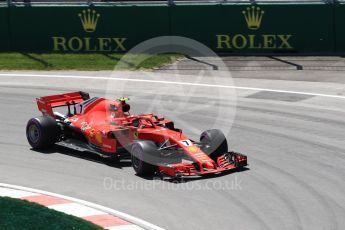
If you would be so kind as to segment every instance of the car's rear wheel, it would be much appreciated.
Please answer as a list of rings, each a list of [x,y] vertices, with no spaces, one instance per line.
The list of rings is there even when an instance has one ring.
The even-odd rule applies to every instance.
[[[26,133],[27,139],[29,143],[33,149],[43,149],[48,148],[55,144],[58,140],[60,135],[60,128],[57,123],[56,120],[51,117],[47,116],[40,116],[42,117],[38,117],[30,119],[27,124],[26,129]]]
[[[156,156],[158,152],[157,150],[157,146],[151,141],[139,141],[135,143],[134,143],[132,147],[131,152],[132,166],[135,171],[137,175],[151,175],[156,171],[157,167],[157,166],[154,161],[155,157],[155,154]]]
[[[228,146],[226,138],[222,131],[221,131],[217,129],[211,129],[213,130],[208,130],[203,132],[200,137],[200,141],[203,145],[202,150],[209,155],[212,159],[216,161],[218,157],[227,152],[228,152]]]

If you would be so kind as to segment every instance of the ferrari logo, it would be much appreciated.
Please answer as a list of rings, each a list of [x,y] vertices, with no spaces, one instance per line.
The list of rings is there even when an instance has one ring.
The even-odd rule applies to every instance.
[[[133,134],[134,138],[134,139],[138,139],[139,134],[138,133],[136,130]]]
[[[102,133],[99,131],[98,131],[95,137],[96,141],[101,144],[102,144],[103,140]]]
[[[94,137],[95,131],[96,130],[92,129],[90,131],[89,137],[90,135],[90,138],[93,138]]]

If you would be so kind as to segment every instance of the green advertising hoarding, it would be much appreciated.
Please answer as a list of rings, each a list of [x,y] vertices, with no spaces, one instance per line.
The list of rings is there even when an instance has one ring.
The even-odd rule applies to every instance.
[[[252,5],[238,4],[236,5],[225,4],[221,5],[183,5],[175,6],[172,10],[172,35],[185,36],[199,41],[207,45],[217,52],[254,53],[279,53],[283,52],[314,53],[332,52],[334,48],[333,13],[333,6],[322,4],[266,4]]]
[[[8,7],[6,6],[0,5],[0,28],[1,32],[0,41],[0,50],[6,50],[4,51],[10,50],[9,41],[9,31],[8,12]]]
[[[261,54],[269,53],[326,54],[345,51],[345,34],[343,29],[345,22],[345,4],[303,3],[278,3],[249,5],[244,3],[232,4],[181,4],[169,6],[162,4],[140,5],[77,6],[55,6],[43,5],[0,7],[0,24],[2,28],[0,50],[30,51],[55,52],[125,52],[141,42],[154,37],[170,35],[187,37],[199,41],[219,53],[227,53],[242,54],[246,53]]]
[[[339,53],[345,53],[345,2],[341,2],[335,6],[335,30],[336,40],[335,38],[336,47],[336,51]]]
[[[169,35],[169,15],[167,6],[108,6],[92,8],[86,7],[57,6],[51,7],[47,6],[43,7],[36,6],[31,8],[23,7],[18,7],[12,8],[10,17],[11,23],[11,37],[12,47],[17,50],[51,51],[62,52],[124,52],[139,43],[148,39],[158,36]]]

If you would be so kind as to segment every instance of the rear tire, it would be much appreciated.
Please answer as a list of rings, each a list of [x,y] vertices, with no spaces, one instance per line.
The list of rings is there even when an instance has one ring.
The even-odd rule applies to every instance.
[[[40,116],[42,117],[38,117],[30,119],[27,124],[26,129],[26,133],[27,139],[29,143],[33,149],[44,149],[48,148],[52,146],[58,141],[60,134],[60,128],[56,121],[56,120],[51,117],[47,116]]]
[[[218,157],[227,152],[228,152],[228,146],[226,138],[222,131],[221,131],[217,129],[211,129],[213,130],[208,130],[203,132],[200,137],[200,142],[205,145],[202,149],[204,152],[208,154],[210,158],[216,161]]]
[[[157,167],[156,163],[154,162],[155,156],[156,158],[158,153],[157,148],[157,146],[151,141],[139,141],[135,143],[134,143],[132,147],[131,152],[132,166],[135,171],[137,175],[142,176],[147,175],[151,175],[156,171]]]

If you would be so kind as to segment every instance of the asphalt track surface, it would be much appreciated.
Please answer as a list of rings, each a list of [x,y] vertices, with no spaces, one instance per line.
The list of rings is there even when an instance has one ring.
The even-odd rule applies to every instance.
[[[113,164],[95,157],[72,153],[59,148],[43,153],[32,151],[27,143],[25,135],[25,126],[28,119],[38,115],[34,99],[38,96],[83,89],[94,95],[104,96],[105,80],[92,78],[86,79],[76,79],[45,77],[15,76],[20,74],[13,72],[11,76],[0,76],[0,182],[41,189],[86,200],[125,212],[167,229],[295,229],[345,229],[345,118],[345,108],[344,85],[336,83],[300,82],[282,80],[276,81],[261,79],[235,79],[236,86],[277,89],[277,92],[257,89],[237,89],[237,98],[229,100],[216,99],[217,90],[201,86],[188,94],[188,99],[182,105],[186,108],[197,108],[186,112],[177,124],[207,129],[219,112],[214,106],[224,109],[236,109],[236,116],[233,123],[225,117],[219,122],[225,127],[231,126],[231,130],[227,135],[232,149],[248,155],[250,164],[248,170],[200,180],[192,180],[177,184],[167,181],[151,180],[154,178],[142,178],[135,175],[129,163]],[[164,96],[157,102],[155,92],[160,83],[147,83],[132,81],[117,92],[130,96],[133,112],[148,111],[153,102],[162,107],[157,111],[169,117],[170,112],[178,113],[174,107],[174,103],[181,103],[186,94],[171,84],[164,89]],[[309,94],[279,92],[279,90],[309,92]],[[85,73],[92,76],[105,74],[97,73]],[[76,72],[63,74],[84,75]],[[314,73],[298,72],[302,75]],[[337,95],[340,97],[330,97],[326,95]],[[121,184],[115,186],[116,181]]]

